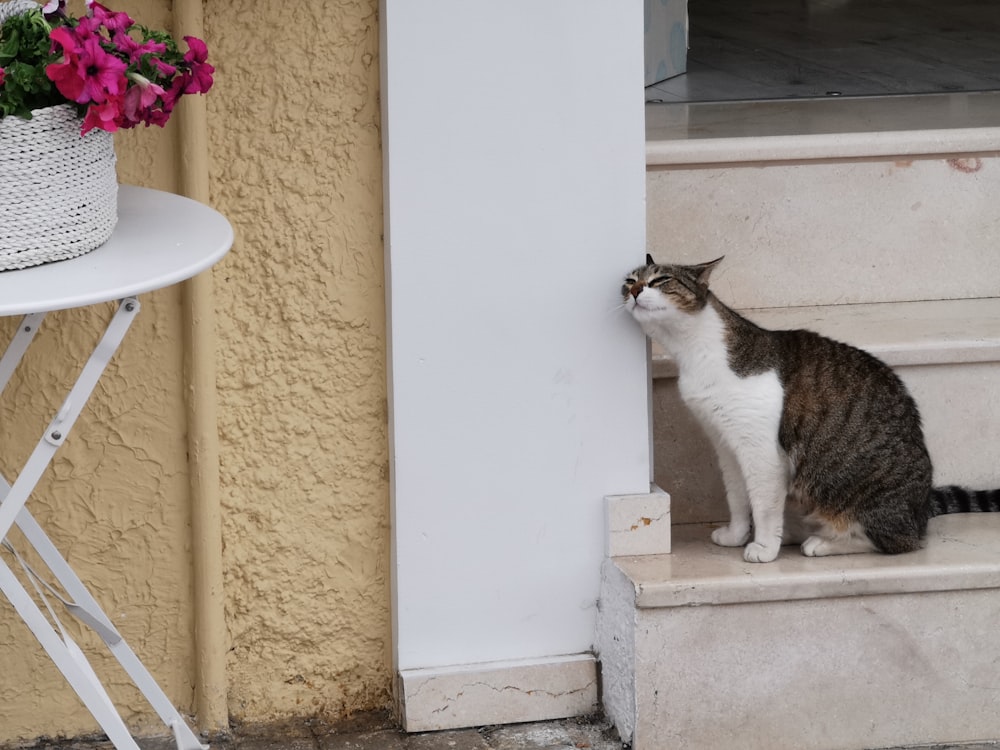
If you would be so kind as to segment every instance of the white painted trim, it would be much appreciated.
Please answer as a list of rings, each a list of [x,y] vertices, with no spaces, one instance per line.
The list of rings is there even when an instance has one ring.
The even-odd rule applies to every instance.
[[[597,662],[592,653],[536,659],[473,664],[442,668],[402,670],[399,674],[399,700],[404,729],[408,732],[441,730],[481,725],[525,722],[577,716],[593,712],[598,707]]]

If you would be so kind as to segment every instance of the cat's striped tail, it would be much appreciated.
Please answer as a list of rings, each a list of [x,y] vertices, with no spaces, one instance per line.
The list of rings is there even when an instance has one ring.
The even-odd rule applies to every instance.
[[[934,488],[931,493],[931,517],[935,516],[954,513],[985,512],[1000,512],[1000,489],[986,490],[970,490],[957,486],[952,485]]]

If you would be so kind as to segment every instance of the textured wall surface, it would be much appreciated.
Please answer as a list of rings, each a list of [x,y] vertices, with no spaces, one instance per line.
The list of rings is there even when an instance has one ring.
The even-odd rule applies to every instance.
[[[387,445],[385,404],[384,319],[376,2],[372,0],[307,3],[245,1],[207,4],[206,32],[219,63],[218,89],[209,96],[213,204],[235,224],[238,243],[215,273],[220,344],[219,379],[227,614],[232,646],[229,662],[231,715],[254,722],[292,715],[336,715],[389,704],[390,666]]]
[[[332,718],[388,704],[390,684],[388,508],[376,1],[287,4],[283,1],[207,3],[205,36],[218,81],[209,98],[212,204],[232,221],[238,237],[230,256],[213,271],[217,296],[220,416],[231,716],[243,721],[322,715]],[[194,705],[190,522],[183,396],[181,298],[177,287],[143,296],[143,311],[29,506],[178,707],[189,712]],[[0,467],[9,480],[25,460],[112,310],[109,305],[50,315],[10,390],[0,402]],[[96,725],[10,608],[0,605],[0,743],[44,735],[73,735],[96,730]],[[119,180],[175,192],[176,126],[118,134]],[[163,731],[162,725],[126,682],[113,659],[101,655],[93,661],[127,720],[138,732]],[[151,27],[170,28],[172,0],[119,0],[111,4]],[[67,617],[62,618],[85,648],[97,642]],[[0,318],[0,344],[17,321]]]

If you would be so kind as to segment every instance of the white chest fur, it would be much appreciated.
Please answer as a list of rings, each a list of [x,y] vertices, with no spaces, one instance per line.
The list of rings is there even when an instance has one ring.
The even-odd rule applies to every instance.
[[[636,315],[644,330],[673,357],[679,367],[679,387],[682,398],[712,437],[731,445],[742,443],[776,443],[783,401],[783,390],[775,371],[744,377],[737,376],[729,366],[725,338],[725,326],[717,311],[710,305],[695,313],[672,310],[658,310],[654,313]]]

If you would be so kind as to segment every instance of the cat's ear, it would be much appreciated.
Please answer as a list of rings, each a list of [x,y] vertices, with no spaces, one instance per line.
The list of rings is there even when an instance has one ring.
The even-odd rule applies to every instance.
[[[707,288],[711,273],[718,264],[723,260],[725,256],[720,256],[720,257],[712,261],[694,266],[693,269],[695,272],[698,284]]]
[[[647,253],[646,256],[646,265],[649,266],[655,265],[655,261],[651,255],[651,254]]]

